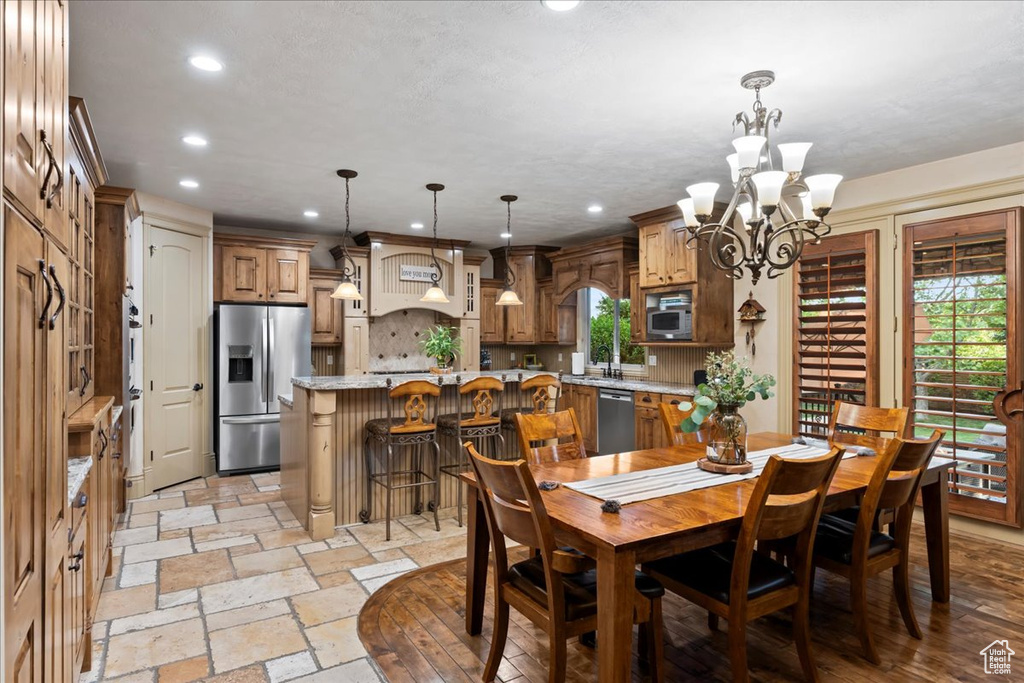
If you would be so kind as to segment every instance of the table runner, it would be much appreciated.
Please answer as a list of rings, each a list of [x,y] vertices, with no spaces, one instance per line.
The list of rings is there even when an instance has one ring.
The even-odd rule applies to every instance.
[[[753,465],[753,471],[745,474],[723,474],[710,472],[700,469],[695,461],[671,466],[580,481],[565,483],[565,487],[601,500],[617,500],[621,505],[745,480],[757,477],[766,465],[771,455],[775,454],[788,459],[806,459],[823,456],[828,453],[828,449],[798,444],[793,444],[749,453],[747,458]],[[843,459],[857,456],[848,452]]]

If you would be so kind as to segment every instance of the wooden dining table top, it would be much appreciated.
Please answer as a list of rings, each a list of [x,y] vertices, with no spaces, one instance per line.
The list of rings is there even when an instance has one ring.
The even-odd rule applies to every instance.
[[[706,532],[717,527],[739,526],[757,478],[744,480],[622,505],[618,513],[601,512],[601,500],[562,486],[550,491],[541,491],[547,512],[555,528],[565,529],[594,545],[622,549],[656,544],[659,539],[677,538],[690,532]],[[695,444],[628,452],[530,466],[536,481],[573,482],[693,462],[705,455],[705,444]],[[854,504],[858,495],[865,490],[878,461],[875,456],[853,456],[842,461],[832,482],[825,509],[835,509]],[[748,450],[755,451],[789,445],[793,439],[792,435],[764,432],[748,436]],[[928,469],[934,475],[952,466],[953,460],[934,458]],[[464,480],[475,485],[475,474],[471,471],[462,474]],[[887,440],[879,439],[879,449],[883,448]]]

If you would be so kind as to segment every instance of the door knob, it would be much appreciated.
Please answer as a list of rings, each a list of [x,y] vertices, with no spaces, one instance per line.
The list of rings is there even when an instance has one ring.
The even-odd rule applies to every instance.
[[[192,388],[193,390],[197,392],[203,389],[203,384],[201,383],[195,383]]]

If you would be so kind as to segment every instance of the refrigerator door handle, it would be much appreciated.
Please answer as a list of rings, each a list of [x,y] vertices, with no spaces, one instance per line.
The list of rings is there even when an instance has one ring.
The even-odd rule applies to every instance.
[[[273,403],[276,397],[275,378],[274,370],[276,361],[275,352],[275,322],[273,317],[268,316],[269,344],[267,347],[267,398],[268,410],[271,403]]]
[[[223,424],[240,425],[245,425],[266,424],[278,422],[281,417],[277,414],[270,414],[272,415],[249,417],[227,418],[222,418]]]

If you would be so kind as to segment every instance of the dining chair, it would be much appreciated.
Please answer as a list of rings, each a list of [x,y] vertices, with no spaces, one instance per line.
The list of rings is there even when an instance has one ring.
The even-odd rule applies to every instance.
[[[541,413],[537,414],[517,413],[515,419],[521,457],[531,465],[575,459],[587,457],[582,434],[574,409],[570,407],[566,410],[553,413]]]
[[[682,410],[679,403],[669,403],[661,402],[658,407],[662,423],[668,443],[674,446],[690,445],[704,442],[702,429],[695,432],[684,432],[681,428],[681,422],[693,412],[693,406],[688,410]]]
[[[881,455],[859,507],[859,514],[854,521],[838,514],[824,514],[820,520],[814,547],[814,564],[849,579],[854,625],[866,658],[877,665],[881,662],[868,625],[867,579],[891,568],[898,607],[908,631],[914,638],[921,639],[922,633],[914,615],[909,586],[909,548],[911,525],[917,493],[924,474],[945,433],[936,429],[928,440],[913,440],[893,439]],[[895,510],[895,516],[887,534],[876,529],[876,515],[879,510]]]
[[[549,683],[560,683],[565,680],[567,659],[566,639],[597,629],[597,575],[592,558],[558,548],[542,496],[526,461],[498,461],[481,456],[469,441],[465,445],[477,479],[491,541],[494,572],[494,622],[490,649],[483,677],[486,683],[494,680],[502,658],[508,633],[510,607],[514,608],[547,633],[549,638]],[[641,652],[641,659],[648,663],[652,680],[663,681],[663,639],[661,616],[661,599],[665,591],[659,582],[640,572],[635,573],[634,623],[641,624],[648,648]],[[540,550],[537,554],[509,566],[504,538]]]
[[[906,407],[892,408],[884,408],[867,406],[836,400],[829,424],[829,440],[833,443],[872,447],[876,446],[875,439],[882,431],[895,438],[904,436],[909,411]]]
[[[773,454],[758,478],[747,504],[737,540],[724,543],[644,564],[642,570],[662,583],[665,587],[707,610],[709,627],[716,630],[720,616],[728,620],[729,653],[734,681],[748,681],[746,626],[749,621],[787,607],[792,608],[795,641],[805,679],[818,681],[817,671],[812,658],[809,625],[809,600],[812,584],[811,548],[817,523],[832,479],[842,458],[843,449],[833,447],[827,455],[810,459],[785,459]],[[755,549],[755,543],[779,541],[793,538],[793,560],[788,566]]]

